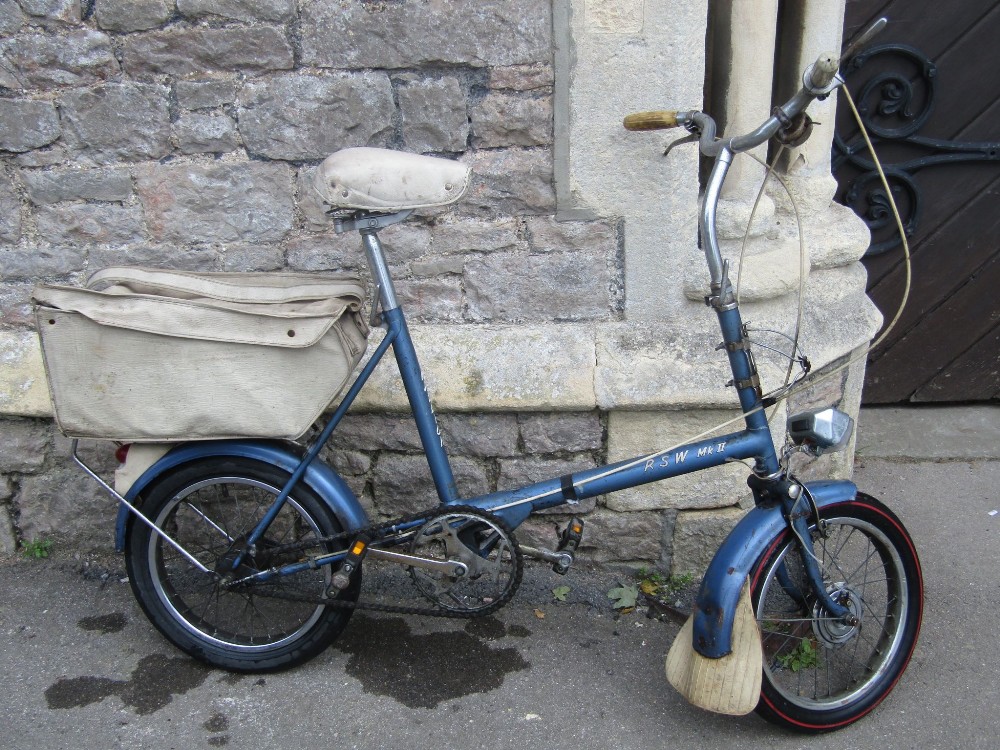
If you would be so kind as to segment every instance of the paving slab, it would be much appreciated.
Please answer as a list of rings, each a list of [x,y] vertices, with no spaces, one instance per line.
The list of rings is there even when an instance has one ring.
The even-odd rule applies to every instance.
[[[1000,459],[1000,404],[940,406],[870,407],[862,409],[858,422],[856,451],[859,456],[870,458],[891,458],[911,460],[949,460]]]

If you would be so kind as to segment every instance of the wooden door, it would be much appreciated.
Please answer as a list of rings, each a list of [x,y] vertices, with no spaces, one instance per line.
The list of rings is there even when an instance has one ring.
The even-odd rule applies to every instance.
[[[863,401],[869,403],[990,401],[1000,399],[1000,0],[848,0],[845,22],[845,41],[882,14],[889,18],[888,28],[845,69],[848,86],[875,137],[876,147],[907,227],[911,247],[912,279],[908,305],[889,337],[869,357]],[[833,168],[840,184],[838,200],[853,207],[873,229],[872,245],[863,261],[869,272],[868,293],[889,321],[895,314],[905,287],[905,266],[883,190],[874,173],[845,100],[840,98]]]

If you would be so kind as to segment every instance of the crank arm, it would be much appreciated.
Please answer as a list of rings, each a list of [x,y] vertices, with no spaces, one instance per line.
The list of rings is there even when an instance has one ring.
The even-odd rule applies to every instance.
[[[435,560],[407,554],[389,551],[384,549],[371,547],[366,554],[370,558],[433,571],[456,577],[462,577],[468,574],[468,566],[459,561],[451,560]]]
[[[574,558],[572,554],[565,552],[556,552],[549,550],[540,548],[536,548],[521,544],[520,549],[524,556],[550,563],[563,566],[567,568],[574,562]]]

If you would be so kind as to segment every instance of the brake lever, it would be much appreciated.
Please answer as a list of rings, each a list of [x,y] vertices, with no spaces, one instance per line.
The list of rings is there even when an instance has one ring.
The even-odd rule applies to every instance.
[[[888,22],[888,17],[881,17],[868,26],[862,33],[845,48],[841,54],[840,59],[842,64],[847,63],[854,54],[885,28]]]
[[[663,157],[665,157],[676,147],[687,143],[698,142],[700,139],[700,132],[694,131],[688,135],[675,140],[669,144],[663,153]]]

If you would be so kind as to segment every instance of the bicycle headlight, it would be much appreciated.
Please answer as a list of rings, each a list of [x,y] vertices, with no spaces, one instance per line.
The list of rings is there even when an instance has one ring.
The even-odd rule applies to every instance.
[[[788,436],[794,444],[801,446],[808,452],[816,456],[829,452],[835,452],[843,449],[849,440],[853,429],[854,420],[847,414],[835,408],[825,408],[799,413],[789,417],[787,421]]]

